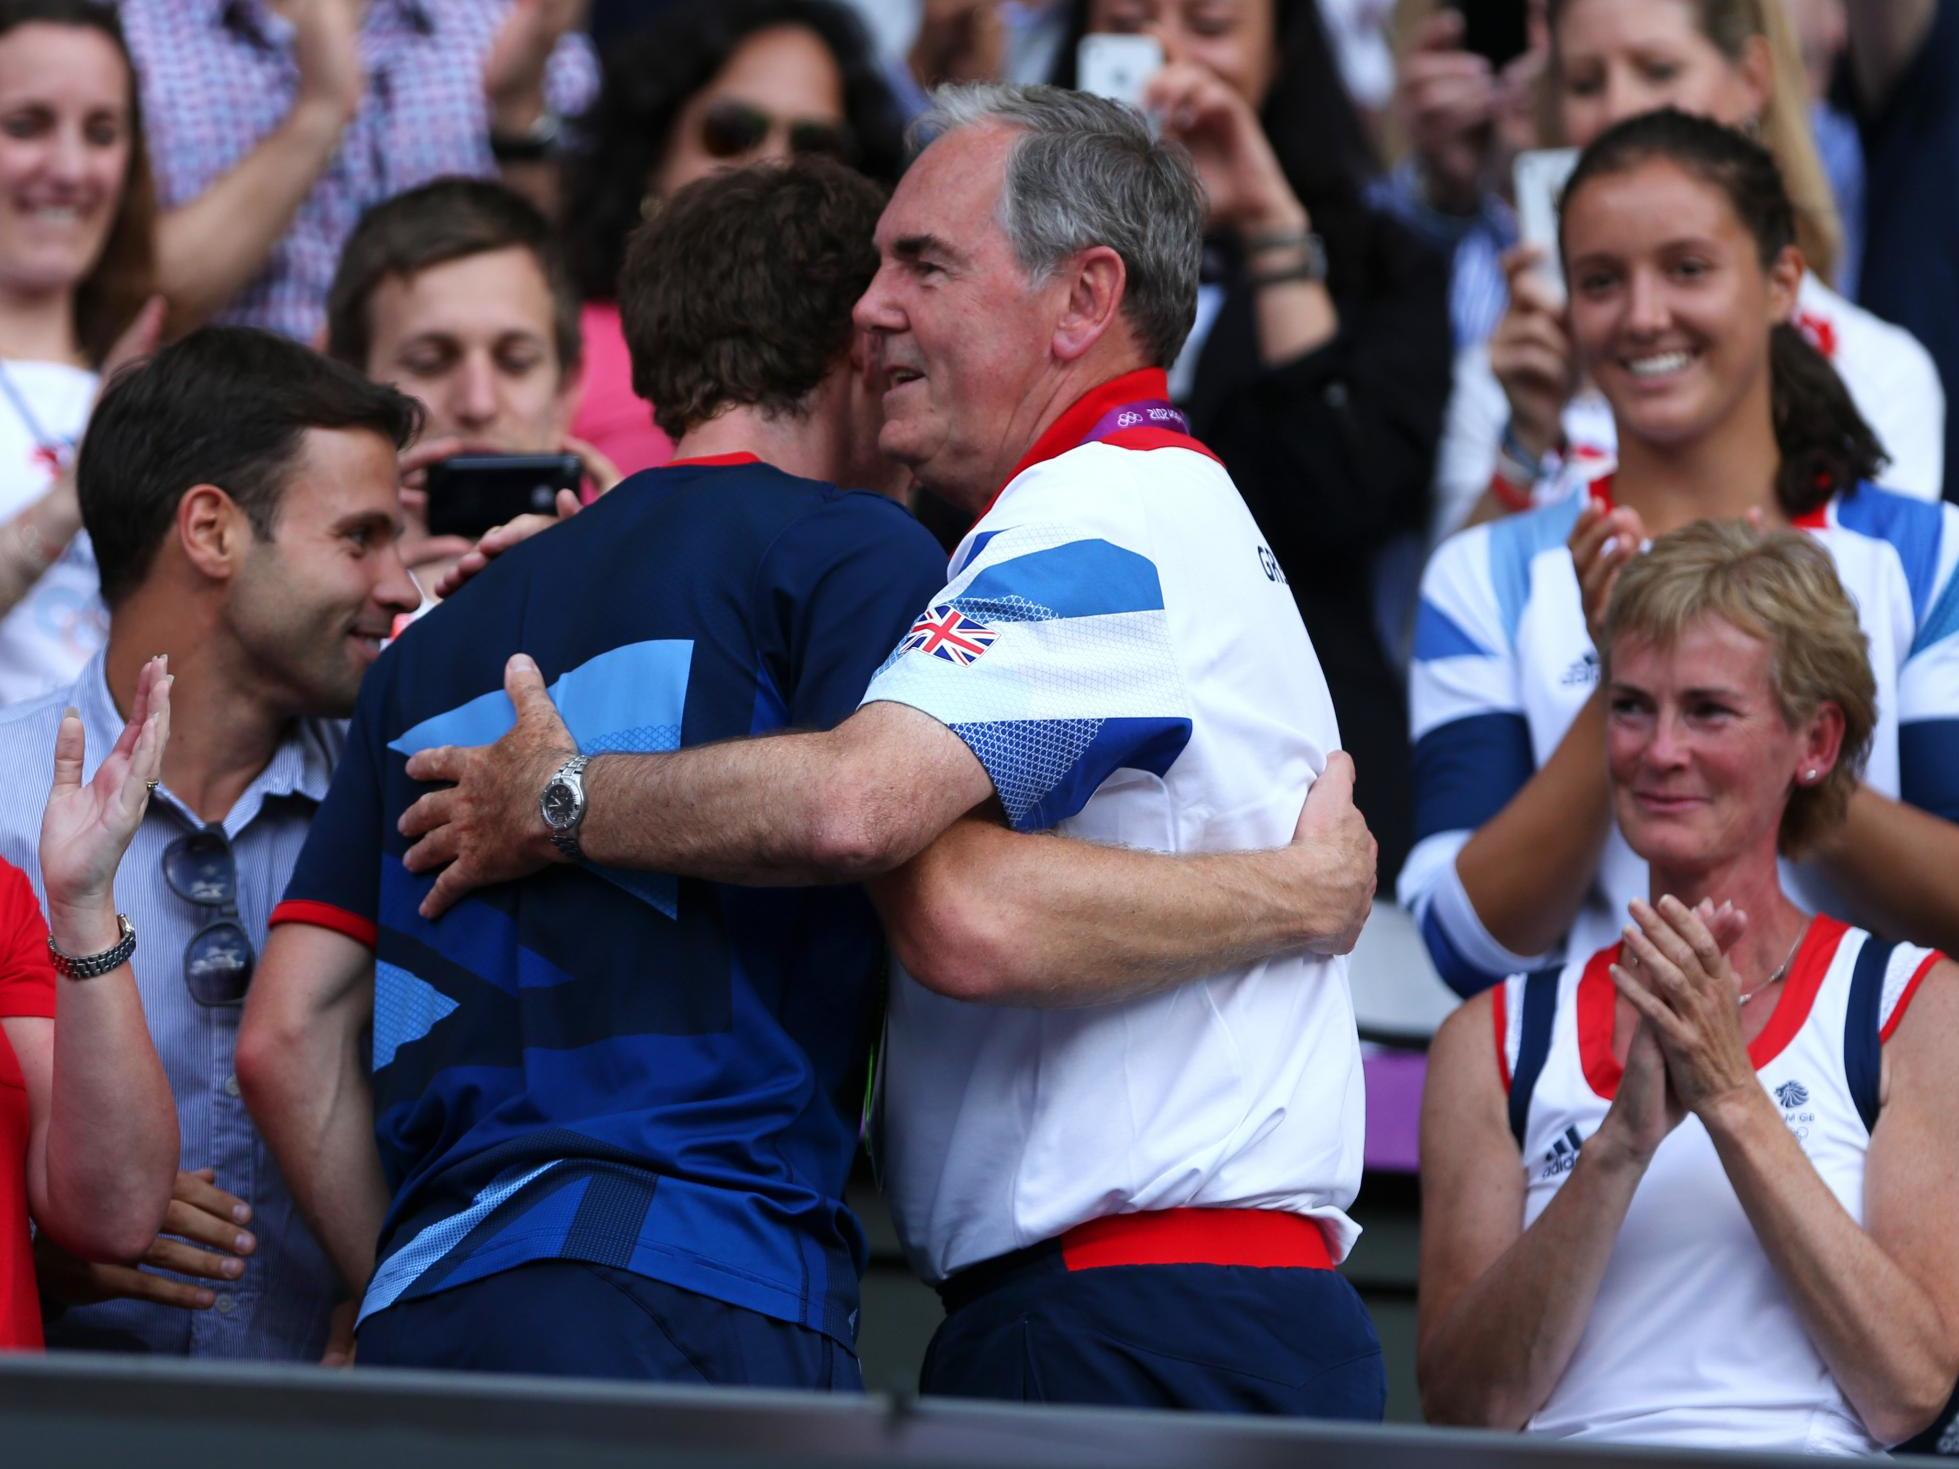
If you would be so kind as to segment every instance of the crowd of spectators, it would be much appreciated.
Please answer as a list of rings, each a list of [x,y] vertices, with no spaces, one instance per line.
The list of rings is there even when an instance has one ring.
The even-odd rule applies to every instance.
[[[1393,928],[1452,1011],[1427,1052],[1418,1371],[1430,1419],[1578,1438],[1853,1453],[1938,1441],[1959,1367],[1959,1263],[1946,1243],[1959,912],[1959,243],[1959,6],[1928,0],[0,0],[0,1158],[0,1345],[852,1389],[865,1240],[844,1188],[865,1131],[911,1265],[946,1301],[928,1392],[1377,1419],[1381,1345],[1338,1265],[1355,1245],[1365,1103],[1354,1003]],[[560,478],[479,525],[449,515],[455,467],[520,460]],[[1108,101],[1110,38],[1148,64]]]

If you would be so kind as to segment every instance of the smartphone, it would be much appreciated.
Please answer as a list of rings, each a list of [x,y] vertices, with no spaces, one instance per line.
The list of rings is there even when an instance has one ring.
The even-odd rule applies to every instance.
[[[1449,0],[1450,5],[1461,13],[1464,21],[1463,49],[1488,58],[1493,68],[1500,70],[1526,50],[1528,42],[1527,19],[1527,0]]]
[[[1131,34],[1089,33],[1080,38],[1077,54],[1077,89],[1142,110],[1144,87],[1166,63],[1162,43],[1152,36]]]
[[[475,537],[524,513],[554,513],[557,490],[579,487],[583,471],[581,461],[572,453],[543,454],[470,454],[456,456],[430,466],[427,473],[428,517],[430,534]]]
[[[1566,294],[1558,248],[1559,209],[1562,193],[1579,155],[1575,148],[1530,150],[1517,155],[1512,170],[1521,242],[1542,247],[1545,258],[1540,268],[1561,300]]]

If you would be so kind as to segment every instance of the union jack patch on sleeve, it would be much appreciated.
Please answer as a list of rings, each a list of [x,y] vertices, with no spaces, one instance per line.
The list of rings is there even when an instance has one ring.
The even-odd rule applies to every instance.
[[[941,604],[930,609],[915,622],[899,645],[899,653],[921,652],[964,667],[982,655],[998,636],[997,632],[967,617],[949,604]]]

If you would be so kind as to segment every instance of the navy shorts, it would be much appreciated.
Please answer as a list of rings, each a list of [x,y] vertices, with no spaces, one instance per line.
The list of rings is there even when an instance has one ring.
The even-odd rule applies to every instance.
[[[1152,1264],[1069,1270],[1059,1247],[1051,1243],[964,1271],[941,1289],[949,1310],[929,1349],[920,1382],[923,1393],[1013,1401],[1139,1407],[1379,1421],[1386,1405],[1381,1346],[1363,1304],[1350,1284],[1333,1270],[1260,1266]]]
[[[855,1354],[825,1334],[615,1268],[572,1259],[533,1262],[388,1307],[369,1318],[359,1329],[357,1359],[360,1366],[393,1366],[637,1380],[644,1382],[862,1391],[862,1378]]]

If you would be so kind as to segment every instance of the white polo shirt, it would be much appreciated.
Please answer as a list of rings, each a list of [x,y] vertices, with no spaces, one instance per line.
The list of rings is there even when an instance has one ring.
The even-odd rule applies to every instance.
[[[1162,372],[1128,373],[1084,397],[1048,431],[956,552],[950,582],[873,679],[864,701],[901,701],[946,723],[984,764],[1014,827],[1177,854],[1276,847],[1289,842],[1308,788],[1340,741],[1324,678],[1282,572],[1223,467],[1196,441],[1148,422],[1168,391]],[[949,1001],[897,973],[891,996],[883,1116],[886,1193],[914,1268],[931,1281],[1106,1215],[1187,1207],[1275,1209],[1319,1218],[1336,1261],[1359,1233],[1344,1211],[1359,1187],[1363,1127],[1362,1073],[1344,960],[1299,955],[1211,976],[1146,998],[1081,1010],[1026,1009]],[[1127,403],[1144,426],[1108,432]]]

